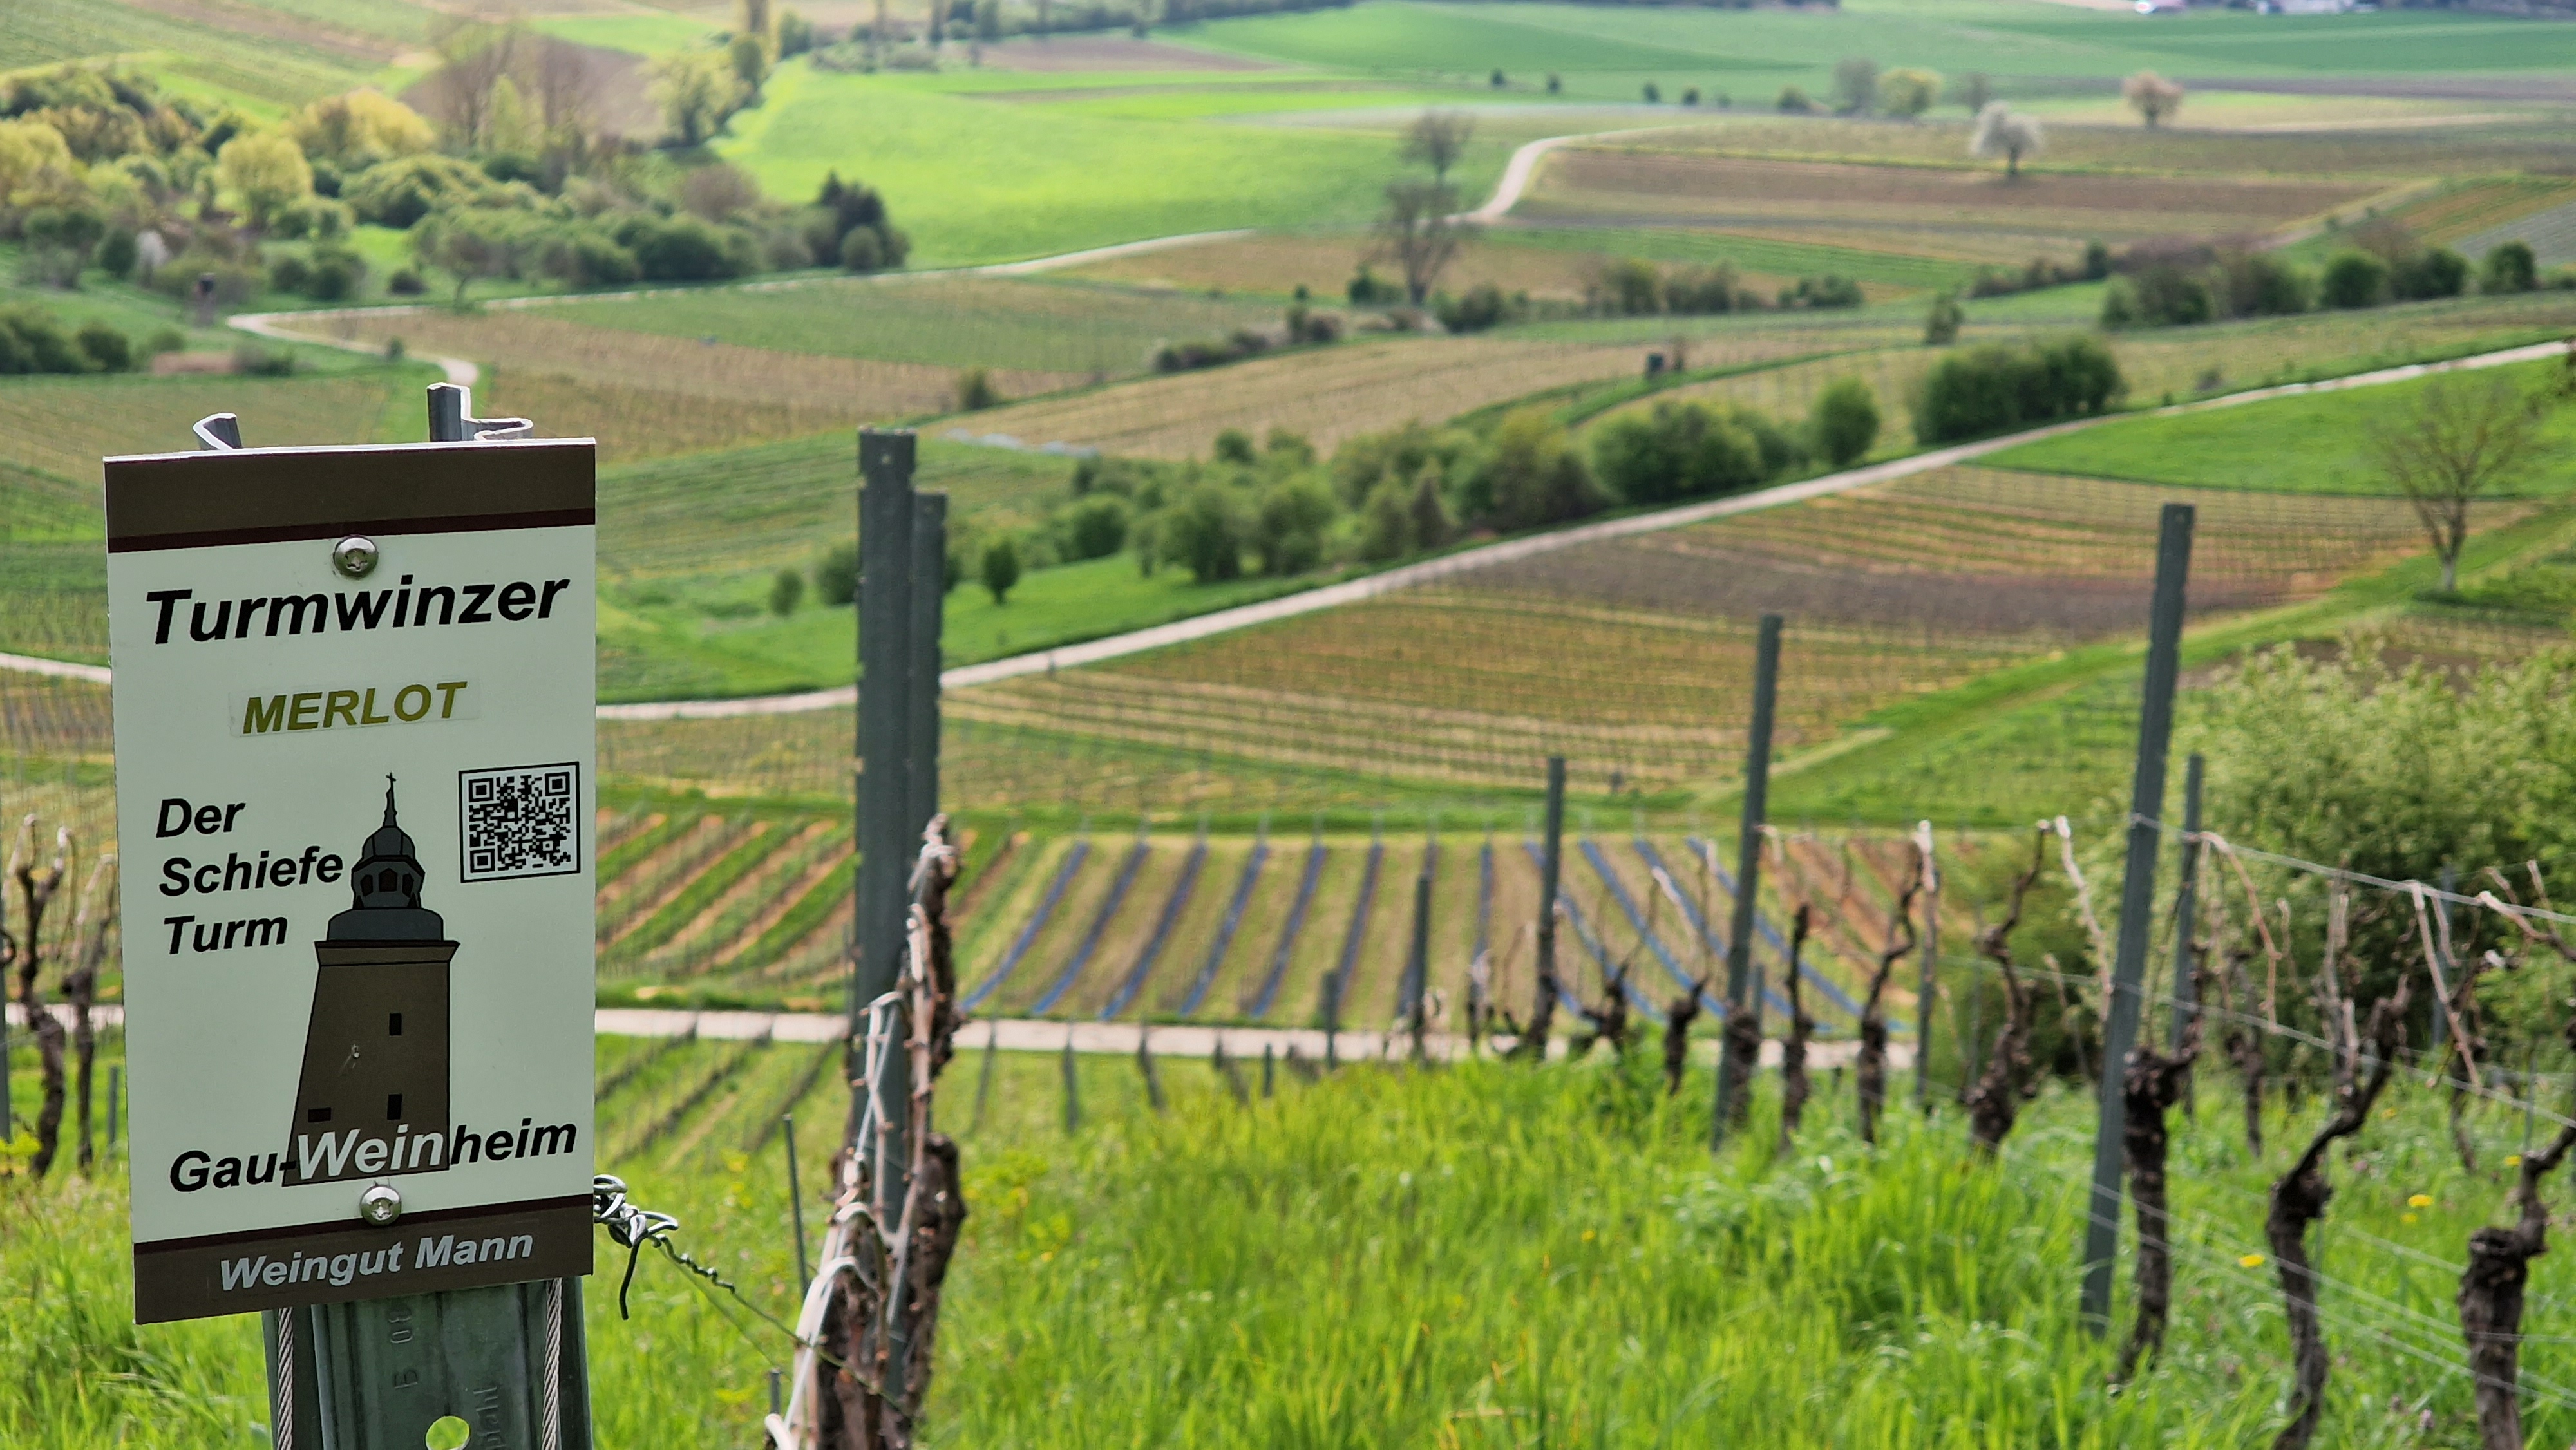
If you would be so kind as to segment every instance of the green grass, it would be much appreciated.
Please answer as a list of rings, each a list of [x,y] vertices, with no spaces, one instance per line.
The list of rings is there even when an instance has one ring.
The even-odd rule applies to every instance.
[[[1775,1156],[1767,1078],[1740,1146],[1711,1158],[1704,1068],[1668,1099],[1641,1060],[1533,1070],[1482,1063],[1427,1074],[1354,1065],[1314,1086],[1280,1071],[1276,1097],[1238,1109],[1202,1062],[1160,1063],[1171,1112],[1150,1114],[1134,1064],[1112,1056],[1077,1063],[1083,1127],[1067,1136],[1054,1054],[998,1054],[989,1101],[975,1106],[984,1057],[971,1031],[939,1098],[943,1124],[961,1139],[971,1217],[946,1289],[926,1443],[937,1445],[1595,1445],[2209,1447],[2262,1443],[2278,1428],[2288,1354],[2271,1267],[2259,1262],[2263,1192],[2319,1110],[2271,1111],[2268,1159],[2244,1150],[2230,1077],[2204,1073],[2197,1120],[2178,1113],[2172,1166],[2179,1255],[2172,1337],[2156,1369],[2119,1393],[2106,1386],[2110,1347],[2083,1332],[2073,1303],[2093,1114],[2089,1092],[2052,1085],[2028,1108],[1999,1165],[1971,1159],[1957,1110],[1892,1112],[1876,1151],[1852,1135],[1849,1089],[1824,1080],[1794,1153]],[[130,1326],[121,1162],[97,1177],[0,1187],[0,1349],[19,1370],[0,1387],[0,1439],[37,1450],[120,1444],[151,1450],[267,1444],[256,1319]],[[2439,1094],[2402,1082],[2333,1174],[2340,1192],[2316,1233],[2334,1367],[2321,1443],[2368,1448],[2474,1443],[2451,1297],[2466,1234],[2497,1217],[2506,1186],[2451,1157]],[[659,1053],[602,1105],[602,1141],[637,1136],[696,1083],[716,1088],[634,1156],[605,1163],[764,1310],[791,1318],[795,1291],[777,1111],[815,1049],[698,1042]],[[614,1310],[620,1257],[603,1242],[587,1299],[593,1405],[602,1445],[746,1443],[788,1344],[741,1309],[659,1261],[638,1270],[630,1321]],[[2552,1254],[2532,1264],[2526,1383],[2563,1385],[2576,1369],[2566,1318],[2576,1263]],[[795,1103],[812,1233],[844,1092],[826,1079]],[[2515,1149],[2520,1118],[2488,1108],[2468,1118],[2486,1163]],[[2534,1443],[2561,1443],[2576,1417],[2536,1388],[2524,1400]],[[602,1049],[602,1076],[621,1074],[632,1044]],[[31,1054],[21,1047],[15,1090],[29,1104]],[[2114,1325],[2129,1316],[2125,1259]]]
[[[2363,389],[2280,399],[2188,413],[2124,421],[2009,449],[1985,460],[1995,466],[2207,487],[2302,493],[2384,494],[2393,491],[2367,461],[2363,446],[2371,425],[2413,405],[2430,382],[2417,380]],[[2497,378],[2529,390],[2554,382],[2558,367],[2548,362],[2445,380],[2442,386],[2480,388]],[[2559,409],[2543,427],[2550,454],[2561,455],[2576,439],[2576,415]],[[2560,467],[2543,466],[2520,489],[2553,497],[2576,485],[2576,478]]]
[[[693,47],[725,28],[722,23],[669,13],[629,13],[625,14],[547,15],[533,22],[536,29],[570,42],[645,56],[656,56]]]
[[[1220,336],[1245,327],[1276,326],[1280,312],[1268,304],[1059,280],[898,278],[824,283],[773,291],[705,290],[565,305],[546,313],[569,321],[781,350],[907,362],[1121,376],[1145,371],[1159,343]]]
[[[946,94],[914,77],[822,74],[797,61],[779,69],[763,107],[738,116],[718,151],[751,171],[772,196],[810,199],[830,169],[882,189],[897,223],[914,237],[913,267],[934,267],[1043,255],[1161,235],[1226,228],[1364,222],[1377,211],[1379,188],[1400,169],[1390,140],[1302,129],[1176,121],[1117,120]],[[1466,194],[1488,187],[1499,164],[1490,160],[1458,177]]]
[[[658,606],[625,607],[602,602],[600,692],[602,700],[708,697],[823,687],[847,682],[856,659],[855,613],[810,605],[784,618],[760,612],[730,620]],[[1246,579],[1202,587],[1175,569],[1142,577],[1132,557],[1121,556],[1029,572],[1004,604],[996,604],[979,584],[963,584],[947,597],[942,654],[953,665],[1066,645],[1311,587],[1319,579]],[[766,593],[766,574],[743,579],[741,591]]]
[[[1822,244],[1791,242],[1743,234],[1652,228],[1620,229],[1546,226],[1499,229],[1488,235],[1495,244],[1638,257],[1661,262],[1709,263],[1724,260],[1748,270],[1791,276],[1836,273],[1859,281],[1933,289],[1962,286],[1976,274],[1974,265],[1951,260]]]

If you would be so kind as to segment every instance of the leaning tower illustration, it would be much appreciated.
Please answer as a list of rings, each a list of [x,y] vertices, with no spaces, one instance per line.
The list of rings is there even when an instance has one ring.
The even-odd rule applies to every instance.
[[[442,1137],[450,1127],[449,969],[459,944],[446,939],[443,918],[422,904],[423,872],[413,840],[398,824],[392,776],[388,776],[383,819],[349,873],[354,905],[330,918],[325,939],[314,944],[319,964],[288,1147],[288,1181],[302,1183],[386,1176],[444,1168],[444,1148],[433,1155],[405,1151],[412,1140]],[[383,1156],[358,1150],[375,1139],[388,1144]],[[330,1151],[317,1159],[315,1145]]]

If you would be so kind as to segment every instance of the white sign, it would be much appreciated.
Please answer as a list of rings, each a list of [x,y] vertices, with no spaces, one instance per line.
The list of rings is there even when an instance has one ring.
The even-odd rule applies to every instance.
[[[108,558],[130,1092],[136,1317],[147,1322],[586,1274],[591,1266],[595,554],[593,445],[554,441],[198,453],[107,460]]]

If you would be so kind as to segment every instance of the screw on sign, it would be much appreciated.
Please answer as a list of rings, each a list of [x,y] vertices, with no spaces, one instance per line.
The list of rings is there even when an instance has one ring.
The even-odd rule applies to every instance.
[[[595,449],[587,440],[525,440],[521,420],[473,420],[463,389],[433,388],[431,445],[245,450],[237,418],[218,414],[196,428],[203,451],[107,460],[108,553],[119,801],[125,917],[136,1315],[141,1323],[259,1311],[270,1356],[272,1442],[284,1448],[589,1444],[578,1278],[591,1272]]]

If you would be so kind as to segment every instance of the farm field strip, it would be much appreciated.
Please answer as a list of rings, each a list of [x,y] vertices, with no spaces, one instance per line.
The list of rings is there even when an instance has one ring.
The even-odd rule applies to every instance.
[[[190,430],[196,421],[216,411],[239,414],[251,447],[412,441],[426,434],[419,387],[434,376],[420,368],[388,369],[376,372],[283,379],[223,375],[163,378],[143,376],[108,379],[17,378],[0,390],[0,461],[77,485],[96,508],[102,456],[186,451],[198,447]],[[406,404],[419,423],[406,431],[393,423]]]
[[[2033,172],[2010,184],[1989,167],[1857,166],[1843,163],[1742,159],[1730,156],[1594,146],[1552,152],[1523,208],[1533,218],[1619,217],[1719,224],[1731,219],[1944,223],[1969,227],[1995,225],[2116,241],[2177,233],[2224,235],[2269,230],[2338,208],[2378,189],[2367,185],[2269,178],[2173,178]]]
[[[730,821],[710,814],[695,821],[619,879],[617,891],[603,896],[598,913],[598,940],[603,949],[612,947],[682,889],[710,862],[736,847],[744,836],[764,828],[766,822]]]
[[[972,430],[1035,444],[1058,442],[1132,456],[1177,459],[1203,456],[1217,433],[1230,426],[1260,437],[1273,427],[1288,427],[1326,450],[1353,434],[1415,421],[1438,422],[1480,406],[1571,384],[1626,377],[1642,371],[1643,357],[1635,345],[1531,342],[1503,336],[1436,339],[1361,340],[1213,369],[1122,384],[1074,396],[1015,405],[976,415]],[[1699,366],[1756,362],[1813,351],[1816,343],[1786,331],[1695,340],[1692,361]]]
[[[1183,292],[1096,285],[1069,280],[889,274],[883,277],[826,280],[788,290],[690,290],[633,299],[566,303],[548,308],[548,316],[590,326],[783,352],[955,368],[978,366],[1020,373],[1089,376],[1093,381],[1147,370],[1156,345],[1278,323],[1274,305]]]
[[[436,308],[405,312],[367,309],[344,313],[292,316],[297,329],[316,336],[379,345],[399,336],[408,347],[473,358],[502,370],[557,374],[594,383],[689,395],[738,405],[796,403],[838,408],[845,423],[948,410],[955,401],[956,369],[948,366],[800,353],[597,326],[527,309],[504,309],[466,316]],[[999,368],[992,379],[1007,395],[1049,391],[1083,382],[1088,375],[1082,371]]]
[[[818,858],[828,858],[836,822],[817,820],[798,828],[782,827],[760,838],[759,849],[737,867],[729,857],[716,863],[700,876],[689,899],[703,902],[696,913],[646,955],[686,971],[684,964],[717,959],[732,946],[753,916],[769,911],[771,901],[787,899],[782,889],[788,882],[808,878]]]

